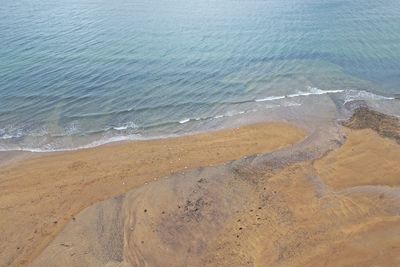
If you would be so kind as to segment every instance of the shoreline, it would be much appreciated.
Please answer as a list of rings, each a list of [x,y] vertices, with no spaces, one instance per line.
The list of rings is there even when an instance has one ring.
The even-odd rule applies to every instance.
[[[3,193],[0,197],[0,208],[2,245],[0,259],[7,265],[23,265],[34,259],[51,241],[75,215],[85,208],[95,203],[120,194],[163,177],[192,169],[222,164],[248,156],[273,151],[298,142],[306,136],[304,130],[285,123],[264,123],[213,132],[167,139],[135,142],[126,142],[82,150],[45,154],[10,163],[0,168],[0,188]]]
[[[373,262],[396,263],[396,248],[400,239],[387,242],[375,234],[394,235],[398,234],[397,219],[399,201],[397,197],[400,154],[399,140],[400,126],[398,118],[361,107],[335,131],[321,127],[309,132],[288,123],[262,123],[194,135],[147,141],[115,143],[89,149],[45,154],[14,161],[0,167],[0,239],[0,266],[77,266],[81,264],[92,266],[126,263],[132,265],[145,261],[151,265],[160,265],[163,258],[169,265],[241,265],[250,262],[266,265],[289,264],[288,266],[313,266],[323,254],[328,266],[336,263],[335,251],[341,255],[343,263],[361,264],[366,262],[354,261],[352,254]],[[374,242],[385,248],[382,255],[390,255],[389,260],[384,257],[371,258],[377,247],[361,245],[369,242]],[[295,229],[305,229],[313,238],[305,237]],[[289,249],[276,255],[277,244]],[[362,241],[349,241],[347,232]],[[236,251],[236,257],[228,258],[229,250]],[[337,231],[343,233],[331,244],[329,240],[338,235]],[[116,245],[111,250],[118,255],[110,254],[109,242]],[[301,243],[300,247],[291,247],[290,242]],[[354,248],[351,242],[360,242],[360,247]],[[279,233],[290,233],[282,239]],[[213,239],[218,235],[222,243]],[[329,225],[333,221],[337,222],[336,226]],[[166,248],[155,253],[159,247]]]
[[[374,91],[354,90],[324,90],[309,87],[305,92],[299,91],[297,93],[279,96],[270,96],[265,98],[239,102],[242,104],[250,103],[260,105],[256,108],[248,106],[242,110],[224,110],[221,114],[203,118],[187,118],[171,123],[171,127],[166,131],[147,132],[148,129],[144,128],[137,132],[131,133],[123,131],[119,132],[118,127],[109,126],[102,130],[98,130],[99,135],[81,132],[80,135],[64,135],[62,141],[56,141],[49,131],[37,137],[40,138],[49,138],[48,143],[44,142],[39,146],[23,142],[25,137],[29,137],[29,133],[25,133],[24,138],[16,143],[8,143],[1,139],[2,143],[0,154],[9,152],[45,153],[75,151],[83,149],[87,149],[105,145],[123,142],[155,140],[204,133],[226,129],[226,127],[220,127],[220,125],[224,125],[241,118],[245,120],[257,114],[262,113],[268,117],[269,112],[276,113],[275,109],[306,108],[308,101],[313,98],[317,98],[323,102],[326,97],[339,99],[338,109],[347,106],[351,106],[358,103],[371,101],[371,105],[376,102],[385,101],[389,112],[396,112],[396,110],[390,111],[390,103],[398,100],[395,96],[381,95]],[[286,115],[282,114],[274,118],[270,121],[279,121]],[[229,126],[236,127],[241,127],[247,123],[240,123]],[[12,140],[13,136],[5,138]],[[290,100],[296,102],[286,102]],[[266,122],[262,120],[258,122]]]
[[[255,122],[245,123],[241,123],[230,125],[229,124],[219,128],[190,132],[186,132],[182,134],[174,134],[162,136],[153,136],[137,139],[124,139],[107,142],[92,146],[84,147],[80,147],[62,150],[18,150],[0,151],[0,168],[19,163],[27,160],[49,156],[64,154],[101,149],[105,147],[116,147],[126,145],[137,144],[141,143],[166,141],[178,139],[184,139],[189,137],[210,135],[222,132],[235,131],[244,128],[250,128],[259,125],[273,125],[286,124],[299,129],[306,133],[311,130],[302,126],[294,121],[262,120],[256,120]]]
[[[320,265],[329,266],[345,265],[358,266],[374,265],[381,266],[397,266],[400,262],[399,174],[400,148],[396,137],[400,135],[399,120],[368,110],[362,110],[354,113],[341,129],[343,140],[338,136],[332,141],[329,136],[322,140],[320,134],[325,135],[326,131],[309,133],[305,139],[293,145],[266,153],[239,159],[225,164],[177,173],[93,205],[80,212],[33,262],[31,266],[139,266],[143,265],[156,266],[312,266]],[[391,125],[389,135],[386,130]]]

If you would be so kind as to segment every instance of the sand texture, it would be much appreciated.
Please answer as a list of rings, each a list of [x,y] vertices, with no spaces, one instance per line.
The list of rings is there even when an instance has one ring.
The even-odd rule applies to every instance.
[[[400,132],[396,118],[365,109],[356,111],[345,127],[331,135],[327,135],[326,129],[315,129],[306,136],[302,130],[283,124],[263,124],[198,136],[143,143],[141,158],[131,152],[142,143],[131,143],[34,159],[1,170],[2,190],[9,193],[1,196],[0,205],[8,204],[10,209],[1,209],[2,215],[13,219],[3,220],[1,229],[12,245],[24,243],[28,252],[17,254],[17,249],[5,244],[0,259],[14,255],[10,265],[49,266],[315,266],[400,266],[400,147],[396,137]],[[43,203],[28,202],[23,197],[35,190],[45,192]],[[162,158],[157,164],[140,161],[147,153]],[[46,176],[40,168],[44,163],[58,174]],[[103,179],[92,178],[91,183],[85,184],[85,177],[97,177],[103,172]],[[37,170],[36,179],[26,177],[27,172]],[[42,231],[37,233],[25,231],[31,226]],[[40,176],[47,177],[45,184],[37,184]],[[187,148],[183,154],[177,154],[182,145]],[[130,174],[117,175],[122,169]],[[26,236],[36,237],[28,243]],[[6,182],[14,184],[5,190]],[[164,177],[155,180],[145,177]],[[57,182],[65,186],[57,189]],[[18,179],[27,179],[17,184]],[[166,152],[160,148],[166,145]],[[89,207],[98,200],[104,200]],[[152,146],[157,152],[152,154]]]
[[[284,149],[268,155],[253,157],[233,162],[223,166],[203,168],[157,181],[88,208],[78,215],[34,262],[31,266],[400,266],[400,197],[399,178],[400,146],[393,140],[384,138],[373,130],[363,126],[363,130],[345,129],[346,139],[328,151],[319,151],[307,139],[295,147]]]
[[[184,137],[150,141],[125,143],[66,153],[57,153],[17,162],[1,167],[0,176],[0,266],[15,266],[26,265],[39,255],[61,230],[83,209],[95,203],[124,193],[161,177],[195,168],[221,164],[253,154],[264,153],[284,147],[302,140],[305,135],[304,131],[288,124],[272,123],[270,124],[259,124],[242,128]]]
[[[361,107],[356,109],[353,115],[350,120],[344,122],[344,126],[354,129],[371,129],[377,132],[381,136],[393,139],[398,143],[400,143],[400,122],[399,118],[392,116],[384,114],[371,110],[366,107]]]

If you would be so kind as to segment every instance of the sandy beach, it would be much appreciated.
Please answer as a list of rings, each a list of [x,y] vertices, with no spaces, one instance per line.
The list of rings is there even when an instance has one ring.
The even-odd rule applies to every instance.
[[[0,16],[0,267],[337,267],[400,267],[400,0],[316,0],[304,1],[282,0],[253,1],[121,0],[60,1],[44,0],[14,1],[1,1]]]
[[[361,108],[342,128],[343,140],[334,141],[331,148],[324,152],[312,143],[312,134],[289,124],[279,123],[259,124],[209,133],[169,139],[139,142],[131,142],[72,152],[47,155],[8,164],[0,170],[1,266],[248,266],[398,266],[400,262],[400,166],[399,119]]]
[[[37,155],[31,159],[15,162],[2,167],[0,171],[0,266],[11,266],[25,265],[34,259],[54,238],[73,217],[83,209],[95,203],[121,194],[170,174],[196,168],[220,164],[254,154],[269,152],[298,142],[304,138],[305,131],[286,124],[277,123],[273,124],[261,124],[235,129],[184,137],[140,142],[131,142],[72,152]]]

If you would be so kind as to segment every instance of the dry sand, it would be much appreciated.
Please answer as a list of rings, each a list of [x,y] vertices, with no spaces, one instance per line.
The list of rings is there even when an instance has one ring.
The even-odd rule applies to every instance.
[[[377,133],[369,129],[357,130],[345,129],[348,139],[341,149],[334,151],[315,163],[316,170],[327,185],[335,189],[342,189],[351,187],[371,185],[383,185],[392,187],[396,187],[400,186],[400,146],[390,139],[380,137]]]
[[[56,153],[25,160],[21,162],[13,162],[0,168],[0,266],[13,266],[26,265],[39,255],[63,228],[69,222],[83,209],[97,202],[123,193],[170,174],[200,167],[220,164],[254,154],[264,153],[284,147],[302,140],[305,135],[304,131],[288,124],[272,123],[254,125],[235,129],[184,137],[142,142],[131,142],[66,153]]]
[[[397,119],[367,110],[357,111],[342,132],[347,136],[343,145],[340,140],[332,140],[334,150],[326,151],[312,143],[314,133],[295,146],[287,146],[304,139],[304,131],[284,124],[270,124],[245,127],[239,130],[214,133],[198,136],[152,142],[120,145],[117,150],[114,146],[35,159],[2,170],[0,177],[2,194],[0,200],[2,216],[1,235],[7,237],[0,259],[11,259],[13,265],[24,260],[34,266],[400,266],[400,147],[398,143],[400,132]],[[142,184],[150,177],[161,177],[169,173],[170,160],[177,171],[187,166],[190,170],[177,173],[150,183]],[[221,163],[247,155],[276,150],[268,154],[255,156],[212,167],[194,168]],[[153,157],[143,162],[133,152],[138,146]],[[40,202],[28,202],[25,196],[33,196],[42,191]],[[15,244],[24,244],[24,253],[19,254]],[[101,199],[108,199],[93,205],[74,215],[88,205]],[[151,163],[154,157],[162,157],[157,164]],[[185,153],[178,152],[184,143],[187,148]],[[182,166],[178,161],[184,157],[186,161]]]

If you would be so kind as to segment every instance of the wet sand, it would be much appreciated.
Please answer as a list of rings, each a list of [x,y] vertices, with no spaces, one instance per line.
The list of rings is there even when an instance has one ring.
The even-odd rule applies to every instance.
[[[177,138],[138,142],[130,142],[71,152],[42,155],[20,161],[14,161],[0,168],[0,266],[13,266],[26,265],[38,256],[64,227],[69,222],[74,221],[74,216],[87,207],[95,203],[121,194],[173,173],[181,173],[191,169],[221,164],[250,155],[269,152],[298,142],[305,137],[305,131],[290,125],[281,123],[260,124],[234,129]]]
[[[287,124],[262,124],[203,135],[139,143],[131,143],[28,160],[2,169],[0,176],[2,194],[0,199],[2,216],[1,235],[7,237],[7,245],[2,241],[1,264],[40,266],[400,266],[400,152],[398,119],[368,110],[357,110],[353,116],[337,134],[327,136],[324,128],[307,133]]]
[[[400,129],[395,128],[388,137],[368,125],[359,129],[343,128],[344,139],[331,142],[331,147],[325,151],[313,143],[313,133],[297,145],[267,154],[239,160],[220,166],[196,169],[184,174],[173,175],[97,204],[84,210],[56,238],[34,262],[33,266],[246,266],[398,266],[400,262],[400,197],[399,178],[400,146],[395,142]],[[352,121],[360,119],[357,114]]]

